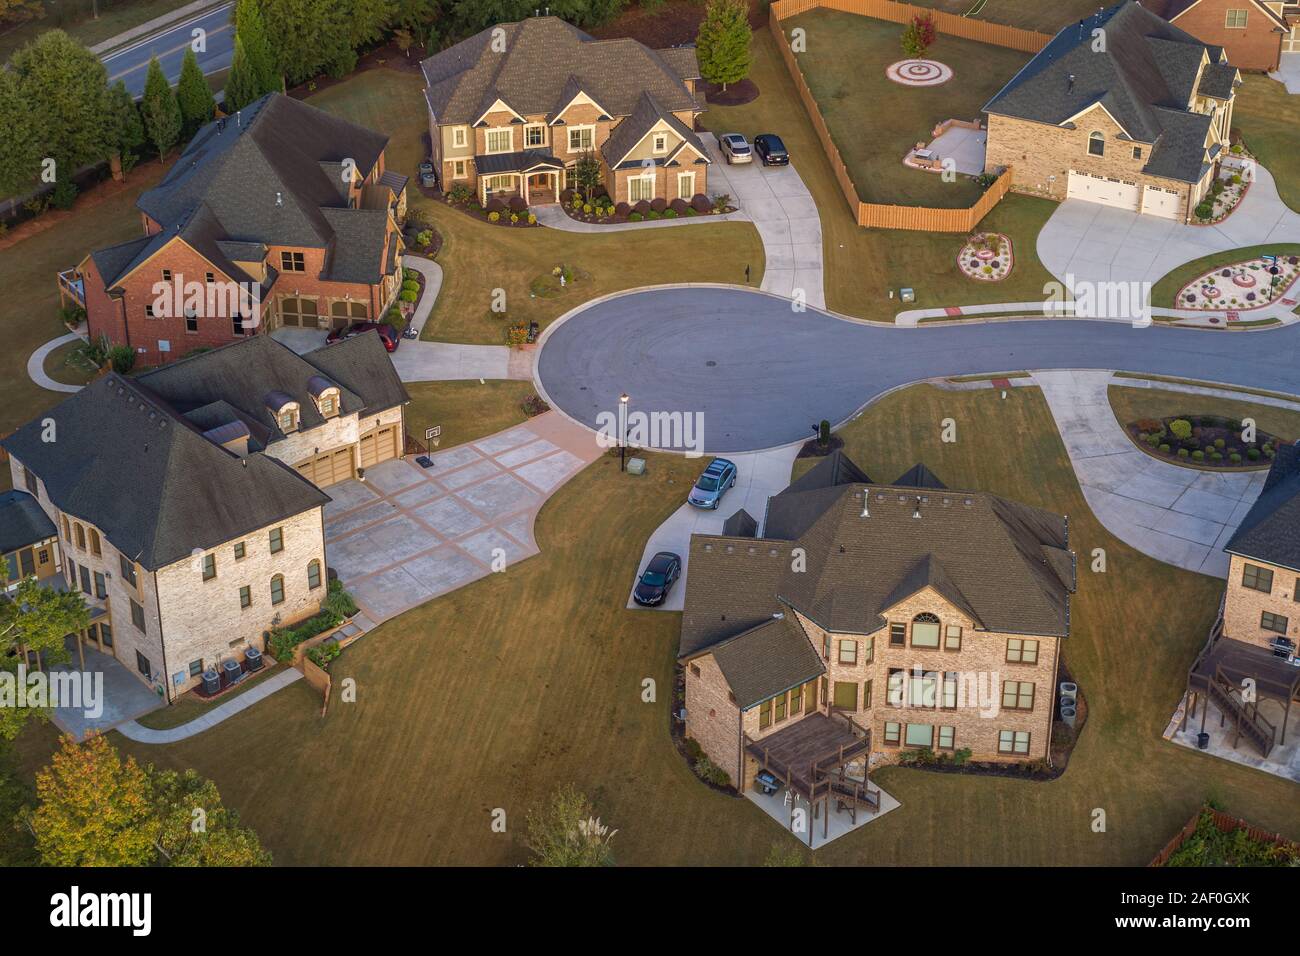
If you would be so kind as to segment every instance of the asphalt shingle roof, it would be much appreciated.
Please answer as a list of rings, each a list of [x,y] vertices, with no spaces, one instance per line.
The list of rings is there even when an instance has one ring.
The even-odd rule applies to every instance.
[[[619,164],[646,134],[659,122],[664,122],[683,140],[691,145],[699,155],[707,160],[707,150],[697,134],[678,119],[673,113],[663,109],[651,93],[645,92],[638,98],[636,107],[630,115],[616,126],[600,149],[607,163],[612,166]]]
[[[1227,552],[1300,571],[1300,445],[1278,446],[1262,491],[1225,547]]]
[[[777,694],[816,678],[826,672],[823,661],[796,619],[788,615],[777,618],[771,618],[712,648],[712,652],[740,708],[744,710]]]
[[[56,528],[34,497],[26,492],[17,490],[10,490],[0,494],[0,554],[4,554],[56,536]]]

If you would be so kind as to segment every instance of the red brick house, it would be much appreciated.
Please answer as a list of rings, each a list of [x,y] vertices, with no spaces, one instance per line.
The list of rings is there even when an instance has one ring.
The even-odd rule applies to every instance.
[[[355,320],[380,317],[400,292],[401,219],[405,216],[405,177],[387,171],[383,157],[388,138],[277,93],[206,126],[197,134],[159,185],[139,197],[142,237],[90,253],[76,268],[60,274],[60,294],[86,308],[89,335],[132,347],[141,365],[161,365],[201,347],[215,347],[284,325],[326,329]]]
[[[1244,70],[1271,72],[1277,70],[1286,43],[1286,52],[1300,50],[1297,40],[1297,27],[1300,23],[1300,5],[1266,0],[1140,0],[1143,6],[1204,42],[1222,47],[1233,65]]]

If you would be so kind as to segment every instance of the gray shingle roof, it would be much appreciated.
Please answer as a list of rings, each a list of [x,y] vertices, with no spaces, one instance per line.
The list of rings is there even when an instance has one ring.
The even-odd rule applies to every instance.
[[[771,697],[825,674],[824,663],[797,620],[791,614],[779,618],[771,618],[712,648],[712,653],[729,685],[739,707],[743,710]]]
[[[195,548],[206,549],[327,503],[328,496],[282,463],[262,454],[240,459],[203,437],[197,428],[141,383],[111,373],[93,382],[3,441],[4,448],[40,476],[55,507],[96,525],[114,546],[151,571],[187,557]],[[54,419],[58,441],[43,441],[44,419]]]
[[[550,153],[542,150],[530,150],[502,153],[476,155],[474,161],[477,172],[484,175],[511,172],[523,172],[538,168],[562,169],[565,164]]]
[[[884,625],[887,608],[925,586],[931,586],[989,631],[1062,636],[1068,634],[1068,596],[1074,585],[1066,518],[986,493],[923,489],[853,483],[795,490],[794,486],[769,500],[769,523],[763,538],[692,537],[680,650],[686,656],[755,625],[787,604],[831,631],[870,634]],[[776,540],[771,529],[783,498],[797,499],[801,531],[793,538]],[[829,472],[861,471],[850,462],[834,464],[829,459],[817,466]],[[807,557],[802,571],[794,570],[789,553],[797,546]],[[863,517],[863,491],[869,492],[869,516]]]
[[[23,491],[10,490],[0,494],[0,554],[4,554],[56,536],[58,531],[33,496]]]
[[[1203,161],[1204,138],[1196,142],[1196,124],[1187,110],[1203,60],[1217,62],[1220,53],[1131,0],[1124,1],[1063,29],[983,108],[989,113],[1058,125],[1099,103],[1136,142],[1156,144],[1145,172],[1185,181],[1196,181]],[[1093,32],[1104,30],[1105,51],[1093,51]]]
[[[301,358],[348,391],[362,397],[361,415],[365,415],[379,412],[408,402],[410,397],[381,341],[376,333],[364,333],[307,353]]]
[[[1205,67],[1198,88],[1200,94],[1221,99],[1229,99],[1232,95],[1239,78],[1239,71],[1228,63],[1211,63]]]
[[[1278,448],[1261,493],[1225,547],[1227,552],[1300,571],[1300,445],[1283,445]]]
[[[757,522],[745,509],[741,508],[726,519],[723,526],[723,536],[740,538],[747,537],[755,537],[757,532]]]
[[[546,115],[549,120],[572,99],[573,93],[581,89],[612,116],[628,116],[642,92],[649,91],[668,110],[698,110],[698,106],[682,78],[699,75],[692,48],[677,48],[664,55],[628,38],[597,40],[556,17],[542,16],[489,28],[423,61],[427,102],[439,124],[474,124],[497,98],[522,115]],[[500,29],[507,45],[504,53],[492,50],[493,34]]]
[[[657,123],[663,121],[680,137],[694,148],[699,155],[707,160],[707,150],[697,134],[678,119],[673,113],[663,109],[651,93],[645,92],[638,98],[636,107],[630,115],[616,126],[600,149],[608,165],[617,166],[626,156]]]

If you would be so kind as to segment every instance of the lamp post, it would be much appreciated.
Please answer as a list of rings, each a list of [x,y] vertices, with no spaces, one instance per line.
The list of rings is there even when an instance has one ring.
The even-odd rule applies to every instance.
[[[629,397],[625,391],[620,397],[619,433],[620,459],[620,472],[625,471],[625,457],[627,422],[627,413]]]

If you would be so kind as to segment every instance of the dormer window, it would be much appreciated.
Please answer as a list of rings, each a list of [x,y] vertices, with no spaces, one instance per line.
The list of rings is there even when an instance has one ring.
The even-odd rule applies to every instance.
[[[337,400],[334,394],[330,393],[321,397],[319,401],[319,409],[322,416],[328,418],[337,414]]]
[[[296,405],[288,406],[277,413],[277,423],[281,431],[287,434],[296,431],[298,427],[298,410]]]
[[[333,383],[322,376],[314,375],[307,382],[308,388],[316,403],[317,409],[322,417],[327,419],[337,416],[340,411],[340,395],[339,388]]]
[[[1100,156],[1104,155],[1104,135],[1100,132],[1094,131],[1089,135],[1088,148],[1089,155]]]

